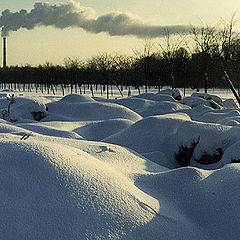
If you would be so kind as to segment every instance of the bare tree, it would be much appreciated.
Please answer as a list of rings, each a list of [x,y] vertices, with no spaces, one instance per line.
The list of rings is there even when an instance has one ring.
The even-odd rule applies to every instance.
[[[240,95],[240,82],[239,84],[240,78],[240,39],[237,39],[233,41],[232,45],[232,49],[230,59],[230,63],[233,74],[235,75],[238,92],[238,95]]]
[[[128,56],[116,54],[113,58],[114,63],[115,67],[115,72],[118,77],[118,78],[120,82],[121,88],[120,90],[119,85],[117,81],[118,80],[113,79],[113,80],[121,95],[123,98],[123,92],[122,94],[123,88],[123,84],[124,82],[128,84],[129,92],[131,91],[130,88],[131,83],[125,79],[127,79],[127,75],[129,74],[129,70],[133,68],[134,60],[133,58]]]
[[[91,61],[95,63],[96,70],[100,72],[104,81],[103,86],[105,90],[105,85],[106,83],[107,91],[107,100],[109,97],[109,91],[110,77],[112,70],[113,72],[114,67],[114,63],[113,59],[111,55],[107,53],[99,53],[99,55],[91,58]]]
[[[134,53],[138,59],[138,60],[142,60],[142,68],[144,80],[145,90],[146,94],[147,93],[149,81],[150,67],[151,60],[151,56],[153,53],[153,49],[155,44],[154,43],[152,40],[153,39],[147,39],[144,41],[144,45],[142,50],[134,50]]]
[[[215,51],[216,51],[218,55],[221,68],[223,75],[224,81],[225,79],[228,83],[230,88],[239,104],[240,104],[240,100],[239,96],[236,91],[227,71],[229,61],[233,53],[234,47],[233,49],[234,44],[233,43],[237,41],[238,35],[234,30],[235,23],[234,19],[235,15],[234,13],[229,23],[224,23],[222,28],[217,32],[219,33],[215,36],[216,38]]]
[[[206,24],[202,24],[202,26],[198,27],[196,27],[192,26],[192,38],[194,41],[195,45],[194,50],[195,48],[195,53],[200,55],[201,57],[201,61],[203,74],[204,84],[205,93],[207,93],[208,87],[208,75],[210,62],[210,58],[216,43],[217,26],[213,26]]]
[[[55,73],[55,67],[52,63],[48,62],[47,62],[44,64],[39,66],[39,69],[41,73],[43,80],[42,78],[45,88],[45,92],[47,89],[47,93],[50,94],[50,88],[55,96],[55,90],[54,92],[53,84],[55,81],[56,74]],[[42,87],[42,93],[43,91],[43,85]]]
[[[159,43],[158,46],[159,46],[160,54],[163,58],[167,60],[168,67],[171,80],[172,84],[172,88],[173,90],[176,86],[175,80],[174,67],[175,61],[179,54],[179,52],[182,47],[183,42],[184,39],[182,35],[171,35],[168,29],[165,30],[165,35],[163,39],[163,43]]]
[[[71,58],[69,57],[64,59],[64,65],[69,74],[70,81],[70,85],[71,95],[73,92],[73,88],[75,85],[75,92],[77,92],[77,84],[79,80],[78,76],[79,70],[79,69],[83,67],[84,63],[78,58]],[[81,87],[81,84],[80,85]]]
[[[186,89],[187,71],[187,67],[189,63],[190,59],[190,56],[188,50],[185,48],[181,47],[176,51],[175,55],[175,59],[174,61],[175,65],[176,77],[180,76],[177,82],[177,87],[178,87],[182,86],[184,89],[184,97],[186,93]]]

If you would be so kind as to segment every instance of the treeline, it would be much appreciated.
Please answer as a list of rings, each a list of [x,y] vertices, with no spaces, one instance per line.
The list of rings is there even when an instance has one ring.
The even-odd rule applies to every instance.
[[[43,89],[54,92],[57,86],[61,86],[63,93],[66,86],[70,86],[72,92],[81,91],[85,92],[86,84],[93,92],[98,90],[107,92],[107,98],[109,95],[109,87],[116,85],[121,93],[124,87],[134,87],[138,89],[144,85],[146,93],[149,87],[155,87],[160,89],[163,86],[172,86],[172,88],[190,88],[195,89],[204,88],[206,93],[208,88],[225,88],[229,86],[229,83],[226,79],[226,72],[236,89],[240,90],[240,85],[239,81],[240,73],[240,39],[237,34],[233,31],[233,19],[230,24],[226,24],[222,27],[205,25],[200,27],[192,27],[191,40],[186,40],[186,37],[173,35],[166,31],[165,38],[159,43],[153,42],[153,40],[146,40],[141,49],[135,50],[133,56],[119,55],[113,55],[106,53],[101,53],[85,61],[75,58],[66,58],[63,66],[46,63],[37,67],[28,66],[14,66],[0,69],[0,79],[1,83],[10,83],[14,89],[21,86],[22,90],[27,90],[32,84],[43,91]]]

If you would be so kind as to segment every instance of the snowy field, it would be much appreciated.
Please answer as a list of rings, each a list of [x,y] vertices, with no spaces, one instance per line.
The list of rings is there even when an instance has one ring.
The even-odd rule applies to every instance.
[[[211,91],[207,94],[187,92],[185,99],[179,90],[164,89],[160,92],[153,90],[146,94],[137,95],[137,91],[132,91],[129,98],[119,98],[116,92],[109,100],[99,94],[92,97],[90,93],[83,95],[74,94],[65,96],[18,92],[0,91],[0,98],[0,221],[0,239],[48,240],[68,240],[72,239],[109,240],[119,239],[134,240],[173,240],[211,240],[240,239],[239,225],[240,175],[240,112],[230,91]]]

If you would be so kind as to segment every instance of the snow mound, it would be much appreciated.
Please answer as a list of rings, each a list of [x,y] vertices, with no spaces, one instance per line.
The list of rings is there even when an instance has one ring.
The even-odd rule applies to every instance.
[[[200,117],[204,114],[208,112],[212,112],[213,110],[212,108],[205,105],[201,105],[203,104],[196,106],[195,108],[191,108],[183,110],[177,111],[179,112],[183,112],[187,114],[191,117],[192,120],[198,121]]]
[[[7,137],[7,134],[15,135],[19,137],[19,140],[26,132],[26,130],[25,129],[18,126],[13,125],[8,122],[4,120],[0,119],[0,134],[1,138]]]
[[[191,108],[189,107],[177,102],[171,102],[163,101],[161,102],[157,102],[156,104],[152,105],[142,108],[137,109],[136,112],[140,114],[144,118],[149,116],[160,115],[164,114],[173,113],[180,110],[186,110]]]
[[[12,100],[6,99],[8,98],[0,99],[0,107],[2,115],[1,117],[7,120],[11,121],[30,120],[34,121],[36,120],[40,120],[45,117],[47,113],[47,109],[45,103],[40,99],[29,98],[21,97],[15,97],[17,98],[12,98]],[[41,115],[41,118],[37,118],[37,114]]]
[[[120,105],[124,106],[134,111],[137,111],[139,109],[144,109],[149,106],[153,106],[157,103],[156,102],[152,100],[148,100],[143,98],[133,97],[129,98],[123,98],[116,101],[114,102]]]
[[[61,130],[53,127],[47,126],[40,126],[35,124],[29,123],[30,124],[25,124],[21,123],[23,124],[18,124],[19,127],[21,127],[26,130],[31,131],[38,134],[50,136],[55,137],[67,138],[72,139],[83,139],[83,137],[74,132],[70,131]]]
[[[172,96],[175,100],[179,101],[183,99],[184,97],[184,96],[181,90],[179,89],[164,89],[166,90],[162,90],[157,93],[160,94],[166,94]]]
[[[103,141],[131,148],[139,153],[145,153],[163,150],[168,138],[176,134],[176,131],[179,126],[186,121],[191,121],[190,117],[186,114],[182,113],[176,114],[170,114],[154,116],[148,117],[141,120],[132,125],[128,128],[114,135],[107,138],[103,139]]]
[[[239,126],[240,122],[240,117],[238,114],[237,116],[227,117],[221,119],[217,121],[217,123],[226,125],[231,126]]]
[[[94,122],[79,128],[74,129],[73,131],[84,137],[85,139],[90,140],[100,141],[101,140],[127,128],[133,124],[134,122],[131,121],[126,119],[114,119],[112,120],[107,120],[99,122]]]
[[[117,99],[118,98],[114,99],[108,99],[104,97],[92,97],[93,100],[100,102],[115,103],[115,102]]]
[[[214,169],[220,168],[224,165],[221,162],[222,157],[226,150],[232,145],[238,141],[240,132],[240,128],[227,126],[217,124],[194,122],[186,122],[178,128],[176,136],[177,140],[177,144],[180,151],[183,147],[192,148],[191,155],[185,156],[185,161],[188,156],[190,162],[192,166],[197,166],[201,168]]]
[[[148,178],[139,178],[136,184],[142,185],[152,193],[155,198],[159,199],[161,205],[160,212],[161,216],[168,216],[168,220],[166,225],[161,225],[161,221],[155,217],[150,223],[156,226],[156,229],[163,228],[161,235],[161,239],[186,239],[190,240],[195,239],[209,240],[214,239],[220,240],[229,239],[239,239],[239,231],[237,227],[240,223],[239,216],[239,200],[240,192],[238,184],[239,180],[240,168],[240,164],[230,164],[221,169],[212,171],[208,171],[190,167],[186,168],[182,168],[154,175],[148,176]],[[155,235],[156,232],[146,239],[154,239],[158,239],[160,235]],[[147,230],[147,225],[141,229],[142,235]],[[137,235],[135,234],[133,239],[137,239]],[[177,218],[177,222],[173,221]]]
[[[185,105],[192,107],[190,108],[194,108],[200,105],[204,105],[208,107],[211,107],[213,109],[221,109],[222,107],[217,103],[213,100],[208,100],[198,97],[186,97],[180,101],[183,104],[187,104]]]
[[[220,121],[230,117],[238,117],[240,116],[240,112],[237,110],[223,110],[221,111],[214,111],[208,112],[204,114],[198,118],[198,121],[203,122],[215,123],[220,122]]]
[[[218,96],[205,93],[192,93],[191,97],[196,98],[202,98],[206,100],[212,100],[219,104],[220,105],[222,105],[222,99],[219,97]]]
[[[74,103],[89,102],[94,102],[94,98],[93,100],[91,97],[84,95],[72,94],[68,94],[70,95],[67,95],[60,99],[59,102]]]
[[[172,169],[176,167],[176,164],[168,160],[168,159],[164,153],[159,151],[153,151],[155,152],[143,153],[142,152],[142,156],[146,157],[147,159],[151,160],[151,161],[156,163],[167,168]]]
[[[16,102],[11,104],[10,113],[5,120],[0,118],[0,216],[0,227],[1,239],[56,239],[63,240],[67,239],[114,240],[118,239],[133,240],[143,239],[212,240],[239,239],[239,204],[240,190],[238,186],[240,173],[240,113],[232,99],[223,101],[214,95],[204,94],[195,94],[177,103],[172,96],[179,100],[177,96],[181,97],[181,91],[168,89],[156,94],[144,94],[126,99],[113,99],[93,98],[73,94],[62,98],[58,96],[43,96],[36,98],[29,98],[14,92]],[[33,119],[33,111],[43,112],[47,115],[40,122]],[[11,101],[0,97],[0,110],[7,110]]]
[[[171,96],[166,94],[162,94],[158,93],[159,94],[147,93],[142,93],[144,94],[136,95],[135,98],[142,98],[147,100],[158,101],[163,101],[176,102],[176,100]]]
[[[229,109],[233,109],[231,108],[235,109],[233,108],[238,108],[237,104],[235,103],[233,99],[225,99],[227,100],[223,101],[223,107]]]
[[[46,106],[40,102],[33,100],[34,101],[29,101],[25,103],[13,105],[11,107],[9,118],[14,121],[18,121],[23,119],[36,120],[38,121],[45,117],[47,115]],[[37,118],[38,112],[39,114],[39,118]]]
[[[154,216],[150,209],[140,203],[148,203],[156,209],[160,208],[159,207],[158,201],[146,194],[136,187],[131,179],[124,175],[117,169],[93,157],[85,152],[69,146],[30,141],[5,141],[1,139],[0,144],[1,153],[0,160],[1,167],[0,172],[0,176],[1,186],[0,190],[1,200],[1,207],[0,231],[2,239],[16,239],[16,236],[21,236],[22,239],[118,239],[150,221]]]
[[[48,119],[53,120],[58,120],[60,115],[67,120],[89,121],[100,120],[104,120],[120,118],[127,119],[134,122],[143,118],[133,111],[123,106],[117,104],[109,103],[93,102],[73,103],[59,101],[47,104],[48,110],[51,115]]]
[[[221,158],[220,164],[225,165],[229,163],[240,163],[240,141],[237,141],[228,148],[226,150],[223,155],[222,160]]]

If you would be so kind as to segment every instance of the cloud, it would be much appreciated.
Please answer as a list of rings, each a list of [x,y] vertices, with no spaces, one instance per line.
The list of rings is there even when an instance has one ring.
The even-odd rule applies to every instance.
[[[141,19],[133,16],[128,13],[115,12],[100,16],[97,16],[94,9],[81,6],[80,3],[73,0],[68,0],[68,2],[60,5],[52,5],[48,3],[35,3],[34,8],[29,12],[23,9],[18,12],[12,12],[7,9],[3,11],[0,17],[0,28],[2,28],[2,36],[7,36],[12,31],[16,31],[22,28],[28,29],[32,29],[38,26],[52,26],[61,29],[72,27],[78,27],[84,29],[85,31],[98,34],[102,32],[107,33],[111,36],[121,36],[130,35],[142,38],[151,37],[158,37],[166,35],[166,28],[170,34],[183,33],[188,33],[191,27],[182,25],[162,26],[154,25],[147,23]]]

